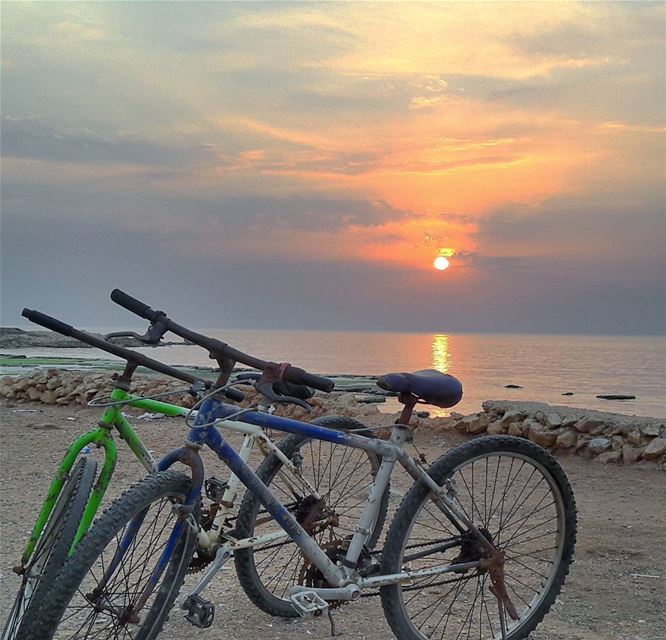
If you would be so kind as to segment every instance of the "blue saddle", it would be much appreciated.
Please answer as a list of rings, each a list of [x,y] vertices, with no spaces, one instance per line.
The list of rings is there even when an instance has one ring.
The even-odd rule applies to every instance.
[[[414,395],[425,403],[444,408],[452,407],[462,400],[463,391],[462,383],[454,376],[429,369],[408,373],[388,373],[378,378],[377,385],[384,390]]]

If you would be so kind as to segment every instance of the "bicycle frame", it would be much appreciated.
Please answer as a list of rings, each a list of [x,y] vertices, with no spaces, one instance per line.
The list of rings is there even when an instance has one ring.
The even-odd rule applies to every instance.
[[[24,566],[29,560],[62,488],[81,451],[90,444],[104,449],[105,454],[103,466],[92,492],[70,551],[70,556],[89,528],[97,512],[111,480],[117,460],[117,447],[111,431],[115,428],[148,473],[158,471],[158,464],[122,413],[122,406],[129,406],[173,417],[186,417],[191,411],[187,408],[163,402],[133,396],[120,388],[115,388],[111,396],[112,402],[124,403],[106,409],[97,427],[78,437],[70,446],[62,460],[22,555],[21,562]],[[247,462],[253,449],[257,444],[264,455],[274,454],[280,459],[285,468],[297,475],[314,496],[319,497],[316,491],[306,479],[302,477],[292,463],[269,438],[260,427],[237,421],[226,421],[223,428],[245,435],[238,454],[243,461]],[[225,520],[233,508],[240,484],[238,477],[233,473],[229,478],[220,508],[210,532],[199,531],[199,545],[208,548],[219,541]]]
[[[237,409],[210,397],[202,403],[193,426],[183,447],[173,450],[160,461],[159,468],[164,471],[177,462],[182,462],[191,468],[193,487],[184,504],[184,513],[188,513],[200,495],[204,474],[203,464],[198,451],[205,445],[209,446],[243,484],[256,495],[260,502],[287,534],[300,548],[305,556],[316,565],[334,589],[313,589],[319,593],[327,593],[330,599],[356,599],[362,590],[480,566],[480,562],[476,561],[387,575],[364,578],[354,574],[354,570],[347,568],[356,566],[373,522],[376,518],[381,498],[386,488],[395,463],[399,462],[415,480],[422,481],[430,488],[433,501],[446,517],[460,532],[471,531],[487,547],[494,549],[473,523],[458,509],[448,494],[455,492],[455,488],[446,483],[442,488],[403,450],[409,427],[399,424],[394,425],[390,440],[385,441],[257,412],[248,412],[243,415],[243,421],[259,427],[300,434],[315,439],[373,452],[383,458],[342,566],[336,565],[307,533],[294,517],[270,491],[212,423],[219,420],[220,426],[225,427],[224,417],[235,413]],[[176,525],[153,573],[151,584],[156,583],[186,525],[185,519],[181,518]],[[255,537],[238,543],[249,546],[268,541],[265,537]],[[199,584],[205,586],[212,576],[206,574]],[[295,586],[293,592],[314,590]],[[110,567],[106,574],[110,576],[115,567]],[[274,539],[276,534],[266,534]],[[198,587],[192,593],[202,590]]]

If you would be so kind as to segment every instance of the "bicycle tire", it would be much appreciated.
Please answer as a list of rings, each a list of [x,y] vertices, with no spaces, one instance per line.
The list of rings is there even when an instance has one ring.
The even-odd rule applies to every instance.
[[[95,481],[97,465],[95,458],[80,457],[73,467],[59,494],[23,574],[21,585],[3,630],[2,640],[30,640],[28,629],[37,606],[65,565]]]
[[[289,580],[276,580],[273,574],[270,583],[264,581],[257,567],[256,555],[263,549],[257,547],[241,549],[234,552],[234,559],[237,575],[242,588],[252,603],[269,615],[290,618],[299,616],[288,597],[288,589],[300,574],[290,565]],[[240,507],[236,527],[236,536],[241,539],[255,535],[255,525],[262,506],[252,493],[247,492]],[[312,445],[310,451],[313,471],[316,465],[314,456],[322,454],[322,442],[297,434],[290,434],[277,445],[290,460],[312,442],[318,443],[316,455]],[[317,425],[339,430],[353,431],[364,436],[374,438],[374,434],[358,421],[350,418],[338,416],[327,416],[312,421]],[[355,476],[357,481],[372,480],[381,461],[379,456],[363,450],[340,446],[340,450],[360,453],[355,462],[353,457],[348,458],[352,464],[359,464],[366,458],[370,464],[370,471]],[[388,510],[389,490],[388,485],[382,497],[376,523],[368,537],[367,548],[373,549],[381,534]],[[266,458],[257,471],[257,476],[270,488],[283,465],[274,454]],[[303,557],[292,540],[280,544],[295,550],[290,554],[291,562],[303,563]],[[316,489],[320,490],[326,482],[326,470],[320,470],[312,479]],[[327,451],[332,455],[338,445],[324,443]],[[279,550],[272,559],[272,564],[279,564]],[[350,515],[349,520],[355,524],[358,518]],[[340,499],[333,506],[342,509]],[[336,478],[331,472],[329,484]],[[307,461],[308,457],[306,450],[302,457]],[[266,548],[277,548],[277,543]],[[327,487],[331,495],[333,487]],[[345,534],[354,532],[350,528]],[[270,587],[275,582],[275,588]]]
[[[107,509],[78,546],[76,552],[62,572],[58,590],[53,589],[38,611],[32,631],[33,637],[48,640],[55,638],[95,638],[106,629],[119,629],[135,640],[150,640],[160,633],[183,582],[196,539],[196,532],[188,525],[175,543],[174,550],[143,609],[133,611],[137,599],[151,578],[153,557],[144,557],[147,553],[160,554],[179,516],[173,506],[184,501],[191,489],[191,478],[181,473],[169,470],[148,476],[128,490]],[[134,526],[138,521],[140,526],[116,568],[104,581],[104,572],[109,570],[111,560],[121,543],[129,525]],[[162,516],[166,523],[157,535],[148,528]],[[116,589],[123,579],[128,583],[126,594]],[[140,571],[138,581],[130,585],[131,577]],[[199,502],[193,512],[196,520],[199,516]],[[83,616],[84,620],[73,634],[71,630],[76,627]],[[89,584],[95,584],[96,588],[88,592]],[[99,624],[106,625],[101,631]]]
[[[507,616],[507,640],[519,640],[527,637],[542,620],[556,599],[572,563],[576,537],[576,508],[572,489],[564,472],[555,459],[542,448],[527,440],[506,436],[489,436],[476,439],[444,454],[427,471],[440,487],[448,480],[455,481],[457,505],[472,517],[507,555],[505,567],[507,591],[520,611],[517,622]],[[497,600],[492,595],[487,602],[485,594],[491,583],[487,573],[475,569],[416,580],[411,584],[385,586],[380,589],[382,604],[389,625],[398,640],[422,640],[440,635],[489,639],[502,638]],[[418,482],[407,493],[391,524],[383,554],[382,574],[398,573],[409,563],[411,570],[426,567],[425,561],[446,564],[473,559],[470,544],[432,552],[443,555],[442,560],[426,553],[429,544],[444,544],[441,537],[429,542],[428,536],[442,535],[448,526],[429,513],[430,493],[424,483]],[[499,470],[504,471],[509,464],[504,496],[495,503]],[[527,583],[535,579],[532,572],[539,575],[540,588]],[[518,496],[513,506],[506,498],[507,493]],[[519,478],[528,477],[522,490],[518,492]],[[484,488],[484,503],[474,485]],[[445,559],[445,554],[457,552],[457,557]],[[552,496],[552,509],[543,502]],[[406,548],[421,550],[406,555]],[[437,530],[432,535],[426,527]],[[544,549],[531,549],[544,544]]]

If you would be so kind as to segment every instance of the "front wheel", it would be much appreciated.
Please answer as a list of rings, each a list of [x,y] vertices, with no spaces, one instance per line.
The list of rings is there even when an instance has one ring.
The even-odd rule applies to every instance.
[[[135,640],[150,640],[159,634],[182,584],[196,540],[195,522],[198,515],[198,502],[193,512],[182,508],[191,490],[191,478],[174,471],[164,471],[152,475],[139,482],[108,508],[82,541],[59,577],[57,589],[51,589],[36,614],[30,637],[39,639],[75,640],[105,638],[131,638]]]
[[[446,483],[456,506],[494,545],[505,553],[504,580],[509,598],[516,609],[517,619],[513,620],[502,605],[507,640],[524,639],[534,630],[553,604],[567,575],[573,554],[576,535],[576,509],[572,489],[560,465],[542,448],[526,440],[505,436],[492,436],[477,439],[451,450],[436,461],[427,472],[441,487]],[[477,567],[453,573],[440,573],[381,588],[381,598],[387,620],[398,640],[423,640],[436,637],[502,640],[499,602],[491,592],[492,583],[489,572]],[[382,574],[438,568],[451,564],[479,561],[486,548],[469,532],[456,529],[435,503],[430,492],[423,483],[417,483],[405,497],[391,525],[383,553]]]
[[[97,464],[93,458],[81,457],[71,471],[57,498],[47,522],[28,562],[23,571],[21,584],[3,631],[2,640],[27,640],[32,637],[27,630],[36,608],[48,591],[65,564],[72,546],[95,480]]]

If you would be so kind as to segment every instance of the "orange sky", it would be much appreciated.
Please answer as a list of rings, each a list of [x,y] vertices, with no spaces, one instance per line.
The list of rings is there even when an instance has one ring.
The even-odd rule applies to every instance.
[[[46,190],[68,195],[63,214],[136,234],[180,241],[170,250],[190,261],[198,252],[241,259],[250,254],[280,263],[369,264],[369,268],[408,269],[442,280],[483,278],[488,265],[516,259],[545,263],[587,260],[593,269],[632,257],[620,227],[633,218],[643,261],[656,260],[654,216],[664,180],[664,8],[660,3],[497,2],[281,3],[170,5],[95,3],[16,3],[3,7],[4,180],[25,192],[29,210],[32,194]],[[431,263],[443,247],[455,250],[449,271],[435,274]],[[614,236],[607,237],[601,215],[622,206]]]

